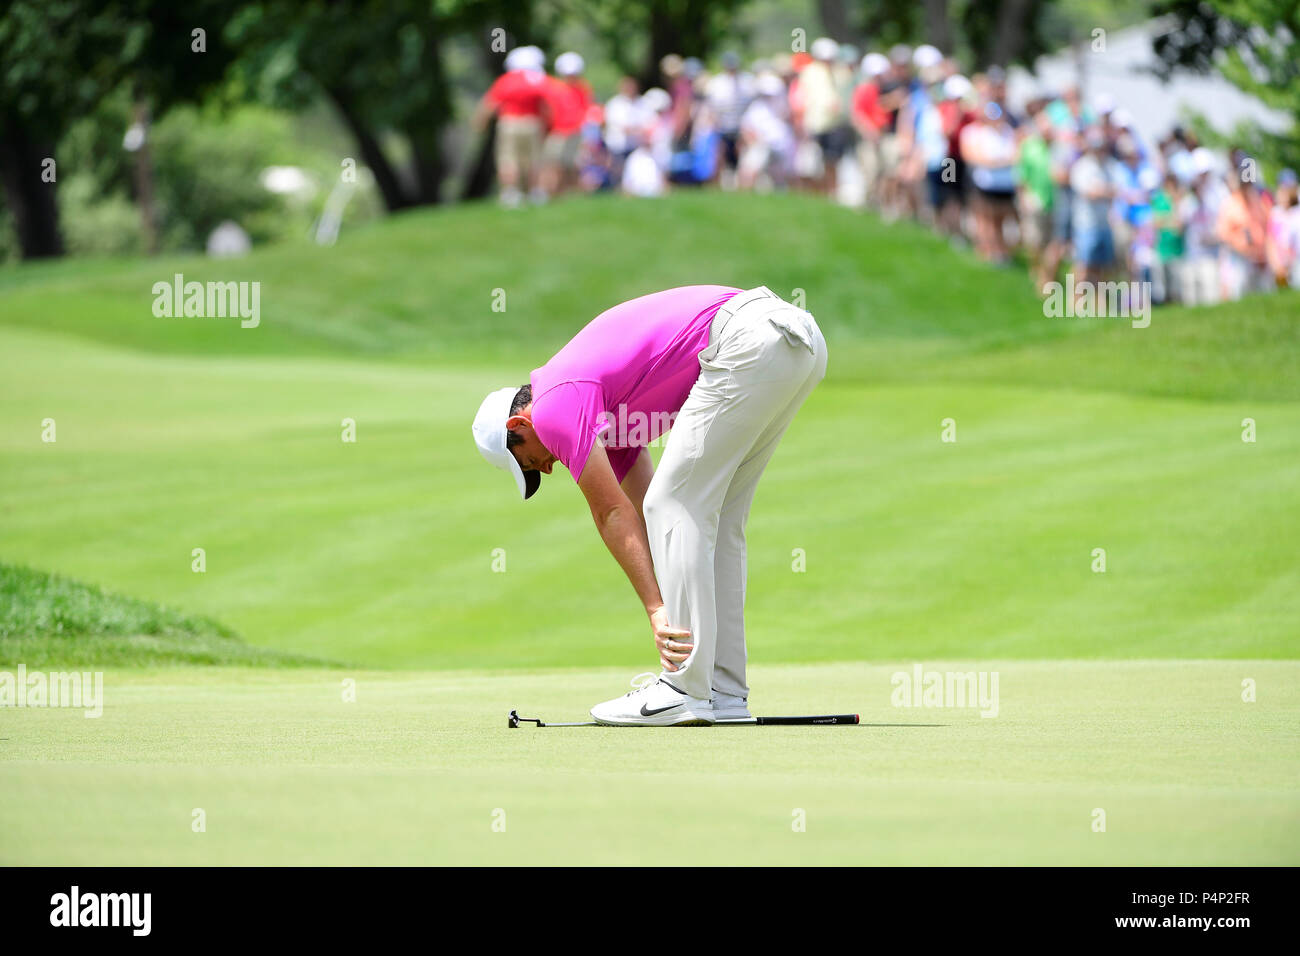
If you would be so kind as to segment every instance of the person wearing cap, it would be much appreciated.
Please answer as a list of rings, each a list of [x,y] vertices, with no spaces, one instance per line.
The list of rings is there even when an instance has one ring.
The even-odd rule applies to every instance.
[[[1151,218],[1150,195],[1159,181],[1158,172],[1143,159],[1137,140],[1122,121],[1120,110],[1113,112],[1116,127],[1122,131],[1115,141],[1114,148],[1118,160],[1110,165],[1115,184],[1116,194],[1112,226],[1117,258],[1128,269],[1128,278],[1135,281],[1142,280],[1141,273],[1149,270],[1149,263],[1143,259],[1145,247],[1141,240]]]
[[[923,196],[926,184],[928,163],[933,157],[927,156],[925,146],[922,142],[922,125],[935,108],[936,100],[942,100],[942,90],[933,88],[943,80],[944,56],[935,46],[924,44],[915,49],[912,56],[915,78],[899,110],[897,124],[900,157],[898,175],[902,208],[910,217],[919,217],[927,197]],[[924,132],[933,133],[933,125]]]
[[[1273,286],[1271,274],[1267,267],[1267,236],[1272,200],[1267,192],[1257,188],[1252,171],[1258,167],[1245,155],[1237,159],[1229,178],[1232,189],[1219,208],[1216,229],[1221,242],[1221,277],[1225,299],[1232,301],[1252,292],[1269,291]]]
[[[673,124],[671,95],[661,88],[655,87],[645,91],[640,100],[643,125],[637,132],[637,146],[628,157],[624,167],[622,186],[624,193],[646,197],[662,195],[668,188],[668,175],[673,153]]]
[[[738,188],[748,190],[755,188],[761,176],[767,176],[767,187],[781,187],[786,184],[795,146],[794,137],[789,118],[786,85],[775,72],[766,72],[756,76],[755,88],[757,95],[747,108],[741,120],[741,157],[738,172]]]
[[[739,128],[741,119],[754,94],[752,76],[740,70],[740,56],[731,50],[722,55],[722,71],[708,80],[704,92],[704,99],[713,118],[713,123],[720,138],[722,153],[721,170],[729,177],[734,176],[739,164]],[[723,185],[731,185],[729,179]]]
[[[505,72],[495,81],[481,100],[473,121],[475,129],[482,130],[493,116],[497,117],[495,143],[500,202],[509,207],[518,206],[522,201],[524,188],[529,187],[532,197],[539,202],[546,197],[541,185],[541,144],[549,109],[546,99],[547,78],[544,72],[545,57],[535,45],[511,49],[505,60]]]
[[[1116,191],[1105,131],[1094,125],[1086,130],[1084,142],[1085,150],[1072,167],[1070,175],[1074,201],[1072,230],[1075,252],[1074,270],[1078,289],[1083,292],[1086,283],[1094,283],[1106,279],[1115,262],[1114,240],[1109,218]]]
[[[585,498],[600,537],[628,577],[646,613],[662,671],[637,691],[592,707],[591,714],[600,723],[616,725],[705,724],[748,716],[744,621],[746,522],[758,481],[800,405],[826,373],[827,345],[812,315],[781,300],[766,287],[685,286],[639,297],[602,312],[522,385],[493,390],[480,405],[471,429],[479,451],[490,464],[509,473],[519,497],[529,500],[558,463],[566,468]],[[671,428],[657,470],[646,446]]]
[[[888,121],[888,114],[881,105],[881,78],[889,69],[889,60],[881,53],[871,52],[863,57],[860,68],[861,80],[854,90],[851,101],[850,118],[859,138],[857,155],[863,178],[865,200],[870,205],[878,205],[880,178],[883,168],[883,158],[881,152],[881,140]]]
[[[844,105],[841,100],[835,70],[839,47],[837,41],[822,36],[814,41],[810,49],[813,59],[800,73],[798,79],[795,116],[796,127],[804,136],[816,143],[821,155],[821,175],[818,187],[822,192],[834,195],[837,182],[837,167],[847,145],[847,136],[844,127]]]
[[[1213,304],[1221,300],[1222,292],[1220,273],[1220,243],[1217,231],[1218,214],[1225,192],[1214,154],[1207,148],[1198,146],[1192,150],[1190,164],[1192,176],[1185,198],[1182,217],[1184,224],[1184,253],[1179,283],[1184,302],[1189,305]]]
[[[675,142],[689,136],[695,98],[692,78],[687,76],[685,62],[680,55],[669,53],[660,60],[660,72],[664,80],[664,87],[672,99],[673,133]]]
[[[605,104],[603,138],[610,155],[610,174],[615,186],[621,184],[624,165],[628,157],[638,145],[639,131],[645,127],[647,121],[637,79],[631,76],[624,76],[619,82],[617,92]]]
[[[581,131],[589,107],[593,101],[591,89],[583,78],[585,64],[581,55],[575,52],[566,52],[557,57],[555,63],[555,77],[548,77],[545,88],[550,117],[550,126],[543,149],[542,187],[549,196],[556,196],[577,184],[577,162],[581,146]]]
[[[912,48],[905,44],[897,44],[888,51],[889,68],[880,79],[880,105],[886,111],[887,121],[880,140],[879,152],[882,160],[882,174],[880,178],[880,200],[882,209],[887,218],[897,218],[903,198],[897,172],[902,158],[898,124],[899,113],[903,105],[911,94],[915,81],[912,71]]]
[[[964,75],[956,74],[946,77],[938,89],[939,100],[934,107],[934,115],[927,120],[932,124],[937,117],[943,140],[931,144],[932,153],[927,159],[927,180],[936,223],[943,234],[957,242],[962,241],[962,216],[965,196],[964,175],[965,167],[960,155],[960,132],[974,119],[965,102],[973,93],[972,84]]]
[[[973,190],[973,210],[975,218],[975,250],[986,260],[1000,265],[1007,264],[1009,257],[1004,231],[1005,221],[1015,218],[1015,181],[1014,166],[1017,150],[1015,137],[998,102],[987,102],[980,111],[978,121],[967,126],[961,134],[960,148]]]

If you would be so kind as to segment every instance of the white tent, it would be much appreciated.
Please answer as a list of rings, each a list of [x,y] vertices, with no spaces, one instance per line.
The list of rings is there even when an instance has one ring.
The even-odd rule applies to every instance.
[[[1104,96],[1132,114],[1138,131],[1149,140],[1161,137],[1183,119],[1184,108],[1204,115],[1215,129],[1226,133],[1243,120],[1254,120],[1274,133],[1288,129],[1289,117],[1243,92],[1218,73],[1203,76],[1178,71],[1167,85],[1146,69],[1157,60],[1153,47],[1153,39],[1171,29],[1171,20],[1161,18],[1105,35],[1103,51],[1093,52],[1091,38],[1085,38],[1080,50],[1065,49],[1037,59],[1034,74],[1016,66],[1008,71],[1008,99],[1017,107],[1043,92],[1058,92],[1074,84],[1083,90],[1085,104]]]

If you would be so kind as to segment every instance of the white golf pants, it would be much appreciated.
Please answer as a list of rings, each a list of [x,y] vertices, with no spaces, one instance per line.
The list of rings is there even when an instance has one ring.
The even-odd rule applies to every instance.
[[[715,693],[748,697],[743,613],[746,583],[746,522],[759,479],[793,416],[826,372],[828,347],[812,315],[781,300],[764,286],[738,294],[721,307],[712,321],[709,346],[699,355],[700,374],[677,417],[644,500],[644,512],[655,571],[670,625],[690,630],[694,644],[691,657],[675,672],[662,673],[668,682],[690,696],[708,700]]]

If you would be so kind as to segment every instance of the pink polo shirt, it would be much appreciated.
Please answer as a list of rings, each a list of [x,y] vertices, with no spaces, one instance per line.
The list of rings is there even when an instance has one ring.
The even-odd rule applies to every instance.
[[[597,316],[545,365],[531,373],[533,427],[543,445],[563,463],[577,482],[597,436],[601,433],[617,480],[622,481],[645,445],[670,428],[699,374],[698,354],[708,347],[711,321],[720,306],[742,290],[723,286],[686,286],[648,295],[619,304]]]

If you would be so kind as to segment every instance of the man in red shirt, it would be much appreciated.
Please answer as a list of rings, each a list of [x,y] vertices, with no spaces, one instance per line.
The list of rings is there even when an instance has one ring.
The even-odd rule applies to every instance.
[[[541,182],[541,151],[543,132],[549,116],[549,106],[546,99],[547,78],[544,69],[544,56],[538,47],[517,47],[506,56],[506,71],[491,86],[480,103],[474,122],[475,129],[483,129],[492,115],[497,115],[496,146],[496,163],[501,203],[508,206],[518,206],[522,201],[522,188],[528,183],[535,201],[546,199]]]
[[[577,52],[567,52],[558,56],[555,62],[556,77],[546,79],[545,98],[550,110],[550,127],[543,149],[543,167],[541,184],[547,195],[555,196],[576,185],[582,126],[588,109],[593,100],[590,88],[583,78],[585,63]]]
[[[881,151],[882,138],[889,121],[889,114],[881,104],[881,77],[889,68],[889,60],[880,53],[868,53],[863,59],[860,67],[862,80],[854,91],[851,104],[850,118],[859,135],[858,158],[864,181],[864,198],[869,203],[877,203],[881,175],[884,169],[884,161]]]

